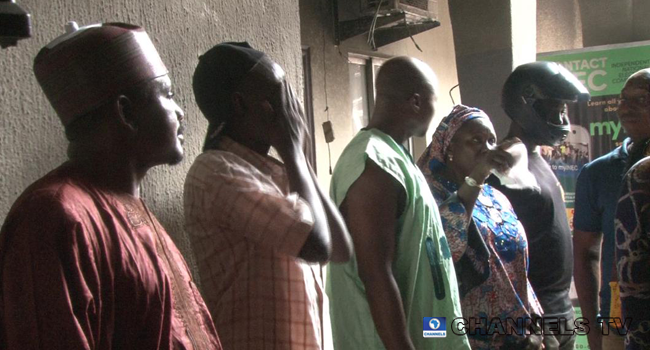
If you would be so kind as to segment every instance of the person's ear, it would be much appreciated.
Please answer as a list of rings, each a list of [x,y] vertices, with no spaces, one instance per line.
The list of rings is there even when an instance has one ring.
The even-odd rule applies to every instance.
[[[138,117],[136,114],[133,102],[125,95],[120,95],[114,103],[117,111],[119,122],[133,132],[136,132],[138,128]]]
[[[237,92],[236,92],[232,94],[231,98],[231,102],[233,107],[233,111],[235,115],[242,115],[245,113],[246,109],[245,102],[243,97],[241,93]]]
[[[422,98],[420,94],[414,92],[408,100],[409,104],[414,113],[419,113],[422,107]]]
[[[276,121],[276,116],[275,111],[271,102],[267,100],[263,102],[262,102],[261,106],[263,113],[264,118],[267,122],[272,123]]]
[[[453,155],[454,151],[453,148],[454,148],[452,143],[451,142],[447,148],[446,155],[446,157],[445,162],[449,162],[453,161]]]

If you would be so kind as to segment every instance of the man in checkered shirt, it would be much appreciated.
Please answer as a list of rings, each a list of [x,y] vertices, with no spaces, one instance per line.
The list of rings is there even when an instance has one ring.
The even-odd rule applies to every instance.
[[[351,251],[349,235],[338,210],[320,188],[303,152],[304,140],[308,137],[303,121],[302,107],[286,79],[282,68],[263,53],[253,49],[246,43],[224,43],[215,46],[201,57],[193,78],[194,93],[198,104],[209,124],[203,153],[197,157],[188,174],[185,185],[184,200],[186,226],[199,267],[203,293],[225,349],[318,349],[331,348],[327,301],[324,293],[321,265],[329,261],[348,261]],[[271,145],[278,152],[282,163],[269,156]]]

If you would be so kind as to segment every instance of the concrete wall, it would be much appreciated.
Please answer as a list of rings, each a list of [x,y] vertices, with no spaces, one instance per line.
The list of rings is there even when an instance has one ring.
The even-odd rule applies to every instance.
[[[582,22],[584,39],[583,43],[585,47],[610,44],[622,43],[646,40],[650,40],[650,21],[648,21],[648,14],[650,14],[650,3],[646,0],[579,0]]]
[[[328,149],[324,139],[321,124],[327,120],[325,97],[325,80],[327,80],[327,97],[329,108],[329,116],[332,122],[336,139],[330,144],[332,168],[344,148],[356,133],[352,122],[348,70],[348,55],[352,53],[383,57],[407,55],[419,58],[431,66],[438,76],[440,84],[436,116],[427,135],[428,140],[441,119],[450,111],[453,104],[449,96],[449,90],[458,83],[456,68],[453,39],[447,1],[438,1],[441,26],[414,36],[415,40],[424,52],[420,52],[409,38],[381,47],[377,52],[372,52],[366,42],[367,36],[363,35],[347,40],[336,48],[334,40],[334,24],[331,0],[300,0],[301,34],[303,45],[310,47],[316,146],[318,176],[321,185],[328,190],[330,181]],[[414,143],[414,154],[417,159],[427,145],[426,138],[415,138]],[[460,102],[457,88],[453,93],[456,104]]]
[[[191,77],[199,55],[218,42],[248,40],[252,46],[267,52],[283,66],[294,85],[302,84],[298,0],[248,0],[230,1],[208,0],[142,0],[138,1],[120,0],[18,0],[18,4],[32,14],[33,23],[33,38],[19,42],[19,47],[0,50],[0,166],[0,218],[3,222],[11,205],[25,187],[64,161],[67,143],[61,125],[37,84],[32,72],[32,60],[42,46],[63,32],[63,24],[72,19],[82,25],[105,21],[124,21],[141,25],[146,28],[170,71],[179,104],[186,112],[187,127],[185,144],[186,160],[176,167],[162,166],[151,170],[143,186],[143,197],[174,239],[192,267],[193,261],[188,242],[182,228],[182,192],[185,175],[195,157],[199,154],[206,123],[195,104],[191,88]]]
[[[545,0],[537,2],[537,52],[539,53],[582,48],[582,24],[580,11],[580,7],[577,0]]]

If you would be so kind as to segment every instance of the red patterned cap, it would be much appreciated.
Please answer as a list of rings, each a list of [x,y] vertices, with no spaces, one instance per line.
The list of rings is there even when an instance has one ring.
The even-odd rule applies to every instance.
[[[100,106],[110,98],[135,85],[168,74],[167,70],[152,42],[143,28],[125,23],[105,23],[78,28],[75,22],[70,22],[66,27],[67,33],[57,38],[41,49],[34,61],[34,73],[41,87],[64,125]]]

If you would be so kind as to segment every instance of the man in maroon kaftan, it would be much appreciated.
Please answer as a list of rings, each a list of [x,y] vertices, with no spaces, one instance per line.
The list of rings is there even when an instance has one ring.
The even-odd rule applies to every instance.
[[[139,186],[148,169],[156,165],[178,163],[183,157],[181,122],[184,114],[172,98],[171,83],[164,65],[145,31],[137,26],[115,23],[78,28],[72,23],[67,33],[44,47],[36,57],[34,67],[36,78],[63,124],[70,143],[67,162],[35,182],[19,197],[8,215],[0,233],[0,349],[222,349],[208,311],[192,279],[185,261],[173,242],[139,196]]]

